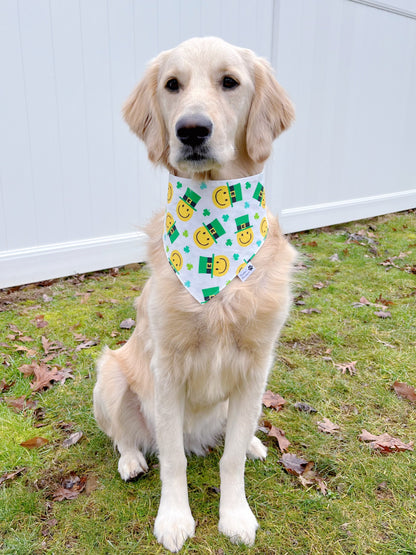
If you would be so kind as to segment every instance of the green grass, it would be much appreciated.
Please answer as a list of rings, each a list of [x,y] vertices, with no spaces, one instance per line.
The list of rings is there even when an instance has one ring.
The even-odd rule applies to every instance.
[[[270,447],[266,462],[248,461],[246,465],[246,485],[249,502],[261,525],[254,548],[235,546],[217,532],[220,447],[204,458],[191,457],[187,466],[191,508],[198,524],[195,537],[187,541],[182,553],[215,554],[250,553],[271,554],[416,554],[416,462],[414,452],[408,451],[381,455],[357,440],[363,428],[375,434],[387,432],[405,442],[416,439],[416,406],[394,394],[390,386],[398,379],[416,387],[416,275],[410,271],[416,264],[416,228],[414,211],[294,235],[290,238],[303,255],[299,261],[308,267],[296,273],[294,297],[302,303],[294,306],[277,348],[276,360],[268,385],[288,401],[281,412],[264,409],[265,418],[286,432],[291,452],[312,462],[329,489],[325,497],[314,487],[304,487],[295,476],[287,474],[279,463],[280,455],[275,444],[260,431],[258,436]],[[120,321],[135,315],[132,303],[147,278],[143,267],[121,268],[118,274],[105,272],[0,293],[0,376],[13,386],[1,395],[3,401],[24,395],[37,401],[37,407],[43,409],[43,419],[32,409],[17,413],[0,401],[0,475],[25,466],[25,472],[0,486],[0,552],[12,554],[166,553],[151,535],[160,493],[157,457],[150,458],[150,472],[135,482],[124,484],[117,474],[117,455],[107,437],[98,430],[93,417],[91,397],[95,374],[94,363],[105,343],[114,349],[132,333],[119,327]],[[66,349],[48,364],[72,368],[74,379],[32,395],[29,378],[22,376],[19,366],[43,358],[41,336],[63,343]],[[73,473],[86,478],[93,487],[72,500],[55,501],[52,496],[64,477]],[[393,303],[386,306],[392,317],[383,319],[373,313],[381,309],[372,306],[352,307],[363,296],[373,303],[380,297]],[[334,436],[318,432],[317,424],[324,416],[341,427]],[[19,443],[35,436],[47,437],[49,443],[39,449],[25,449]],[[78,351],[75,333],[99,340],[99,345]],[[82,441],[66,449],[61,443],[73,431],[83,431]],[[343,374],[333,364],[356,361],[356,375]],[[293,403],[304,400],[316,409],[316,413],[298,412]],[[363,244],[347,242],[348,234],[364,230]],[[12,338],[14,325],[33,341],[24,342]],[[413,251],[405,257],[392,260],[399,268],[380,265],[388,258]],[[49,325],[37,329],[34,317],[42,314]],[[32,357],[16,349],[17,344],[36,350]],[[320,313],[302,314],[304,308],[319,308]],[[324,282],[325,288],[314,289],[316,282]],[[329,259],[337,252],[339,261]]]

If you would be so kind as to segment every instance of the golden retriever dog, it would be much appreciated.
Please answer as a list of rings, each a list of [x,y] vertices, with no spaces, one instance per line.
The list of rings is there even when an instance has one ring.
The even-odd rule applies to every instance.
[[[118,469],[123,481],[134,478],[148,469],[144,455],[153,451],[159,455],[162,487],[160,504],[154,527],[156,539],[173,553],[179,551],[187,538],[194,536],[195,524],[188,502],[186,453],[203,454],[224,439],[224,449],[220,464],[219,531],[236,543],[253,544],[258,524],[246,500],[244,480],[245,457],[264,459],[268,451],[254,435],[277,338],[287,317],[291,300],[290,283],[295,253],[282,234],[276,219],[268,212],[268,231],[264,242],[252,261],[255,271],[243,282],[237,275],[217,294],[204,303],[198,302],[181,283],[167,258],[162,238],[165,232],[165,216],[163,212],[153,218],[148,228],[148,261],[152,274],[136,303],[137,325],[129,341],[116,351],[105,349],[99,361],[94,396],[94,413],[99,426],[112,439],[120,454]],[[210,181],[240,179],[259,174],[271,152],[273,140],[289,126],[294,117],[294,109],[285,92],[275,79],[270,65],[251,51],[233,46],[218,38],[193,38],[156,57],[124,106],[124,117],[133,132],[145,142],[151,162],[167,167],[171,175],[205,182],[210,190]]]

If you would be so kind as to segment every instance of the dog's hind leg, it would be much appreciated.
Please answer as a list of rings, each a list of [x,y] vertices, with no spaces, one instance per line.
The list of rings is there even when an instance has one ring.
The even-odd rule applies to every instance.
[[[152,448],[152,439],[144,415],[143,415],[139,398],[131,389],[120,367],[120,362],[117,356],[121,350],[114,352],[107,348],[103,353],[97,365],[97,382],[94,389],[94,412],[96,420],[100,427],[114,442],[120,454],[118,469],[122,480],[130,480],[149,469],[140,448],[146,451]]]

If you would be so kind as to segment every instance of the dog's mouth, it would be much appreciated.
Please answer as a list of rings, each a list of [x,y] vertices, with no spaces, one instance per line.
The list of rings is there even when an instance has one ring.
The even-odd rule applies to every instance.
[[[177,158],[177,166],[181,168],[189,167],[195,170],[206,171],[215,168],[219,166],[219,162],[213,154],[210,148],[206,145],[200,145],[193,147],[183,145]]]

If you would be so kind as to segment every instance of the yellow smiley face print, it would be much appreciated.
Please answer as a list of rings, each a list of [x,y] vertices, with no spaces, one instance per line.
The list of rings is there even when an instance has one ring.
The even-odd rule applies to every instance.
[[[194,233],[193,238],[196,245],[200,248],[204,249],[208,248],[214,244],[214,238],[212,237],[204,226],[200,226],[202,227],[197,228],[195,232]]]
[[[216,188],[213,192],[212,197],[213,202],[218,208],[223,209],[231,205],[231,201],[229,193],[227,186],[221,186]]]
[[[170,261],[173,267],[178,271],[182,268],[183,264],[183,259],[181,253],[176,250],[172,252],[170,257]]]
[[[260,225],[260,232],[263,237],[265,237],[267,233],[268,229],[268,223],[266,217],[264,217],[261,222]]]
[[[165,225],[167,233],[171,227],[174,223],[174,219],[172,215],[169,213],[167,213],[166,216]]]
[[[241,272],[240,271],[248,264],[245,262],[240,265],[238,267],[236,271],[236,275],[237,275]]]
[[[254,239],[254,234],[252,228],[247,228],[241,231],[240,231],[236,234],[237,242],[238,242],[240,246],[245,247],[251,244]]]
[[[171,201],[173,196],[173,187],[171,183],[169,182],[168,186],[167,201],[168,205]]]
[[[177,205],[176,210],[176,212],[179,218],[183,221],[188,221],[191,219],[194,212],[193,208],[191,207],[182,200],[180,200]]]
[[[214,261],[213,271],[213,275],[219,277],[223,276],[228,272],[230,264],[229,259],[225,256],[221,255],[219,256],[215,256]]]

